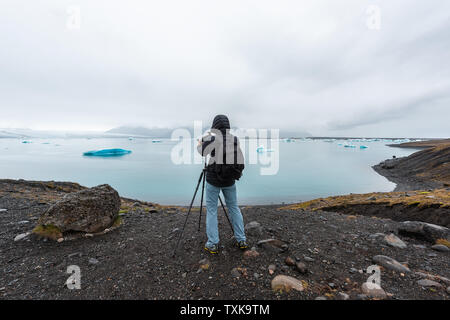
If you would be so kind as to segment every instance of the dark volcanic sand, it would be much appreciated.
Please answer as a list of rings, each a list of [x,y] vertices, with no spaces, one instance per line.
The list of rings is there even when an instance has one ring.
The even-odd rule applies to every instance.
[[[260,255],[255,258],[244,258],[242,252],[233,246],[229,225],[220,211],[220,229],[223,248],[217,256],[208,255],[202,248],[206,239],[203,223],[201,233],[197,232],[198,212],[192,212],[175,258],[171,257],[178,233],[173,230],[182,227],[186,214],[179,211],[175,213],[162,209],[156,213],[148,213],[136,207],[124,215],[124,224],[116,230],[104,235],[61,242],[37,240],[34,236],[15,242],[15,236],[32,229],[37,219],[50,204],[39,199],[33,200],[3,191],[0,195],[0,207],[9,211],[0,213],[0,299],[311,299],[326,295],[333,300],[339,291],[349,294],[352,299],[361,293],[361,285],[368,279],[368,274],[359,272],[373,264],[372,257],[376,255],[386,255],[408,265],[412,272],[404,275],[385,269],[381,271],[381,286],[391,295],[390,299],[449,299],[446,289],[449,285],[441,282],[442,288],[432,290],[423,288],[417,284],[419,277],[413,272],[422,271],[450,278],[450,254],[430,250],[431,244],[401,237],[409,246],[405,249],[393,248],[385,245],[381,239],[371,240],[368,236],[380,232],[385,233],[396,232],[399,222],[363,216],[354,217],[332,212],[278,211],[276,206],[247,207],[242,209],[245,222],[258,221],[263,227],[262,235],[248,237],[252,247],[260,239],[275,238],[289,242],[288,252],[281,253],[276,250],[257,248]],[[270,284],[274,276],[279,274],[290,275],[305,281],[308,286],[303,292],[273,293]],[[64,284],[69,276],[66,272],[68,265],[78,265],[81,269],[81,290],[69,290]],[[288,255],[305,263],[309,270],[309,274],[304,275],[285,265],[284,260]],[[234,279],[231,272],[234,267],[246,268],[246,275]],[[199,261],[204,258],[210,259],[210,269],[199,272]],[[268,273],[269,264],[276,264],[277,268],[273,276]],[[90,258],[98,259],[98,263],[89,263]],[[426,248],[417,248],[413,244],[423,244]]]

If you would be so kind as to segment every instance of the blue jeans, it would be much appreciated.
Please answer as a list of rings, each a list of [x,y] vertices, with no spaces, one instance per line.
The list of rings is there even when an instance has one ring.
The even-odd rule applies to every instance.
[[[217,216],[218,208],[218,199],[220,191],[222,190],[233,229],[235,238],[238,242],[246,240],[244,229],[243,217],[237,203],[236,183],[229,187],[221,187],[223,188],[216,187],[206,182],[206,207],[207,211],[206,222],[206,231],[208,240],[206,246],[216,245],[219,243],[218,220]]]

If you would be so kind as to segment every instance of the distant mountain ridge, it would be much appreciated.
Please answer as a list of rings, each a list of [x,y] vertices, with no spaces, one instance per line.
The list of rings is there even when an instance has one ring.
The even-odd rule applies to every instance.
[[[141,126],[120,126],[107,131],[104,133],[111,134],[116,134],[134,136],[138,136],[154,138],[170,138],[173,131],[178,128],[155,128],[157,127],[149,128]],[[312,135],[303,131],[286,130],[280,129],[280,138],[301,137],[309,137]],[[187,129],[193,136],[193,127],[184,126],[179,128]],[[208,127],[204,127],[203,130],[204,131],[210,128]],[[232,127],[233,130],[239,130],[239,128]],[[241,128],[241,130],[245,130],[245,128]]]

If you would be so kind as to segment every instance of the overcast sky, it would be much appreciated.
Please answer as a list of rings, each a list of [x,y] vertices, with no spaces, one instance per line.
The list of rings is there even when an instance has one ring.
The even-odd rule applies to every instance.
[[[450,137],[450,1],[446,0],[339,0],[292,0],[163,1],[107,0],[39,0],[1,0],[0,23],[0,127],[66,130],[106,130],[119,125],[172,126],[191,124],[195,120],[211,121],[216,113],[228,114],[233,126],[250,128],[281,128],[307,131],[314,135],[352,135]],[[80,8],[80,24],[78,29],[76,9]]]

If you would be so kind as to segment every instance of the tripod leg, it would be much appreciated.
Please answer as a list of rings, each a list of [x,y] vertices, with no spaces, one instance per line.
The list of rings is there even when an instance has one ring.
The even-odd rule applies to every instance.
[[[201,223],[202,211],[203,207],[203,203],[205,187],[205,179],[206,175],[204,172],[203,177],[202,188],[201,201],[199,214],[199,218],[198,231],[200,231]]]
[[[231,229],[234,234],[234,230],[233,228],[230,220],[224,205],[220,195],[219,193],[219,200],[225,215],[229,223]]]
[[[199,178],[194,194],[190,204],[189,208],[184,224],[177,242],[173,252],[173,255],[171,256],[175,257],[176,249],[177,249],[183,233],[186,226],[187,221],[192,208],[193,203],[195,199],[199,186],[203,176],[204,173],[203,170]]]

